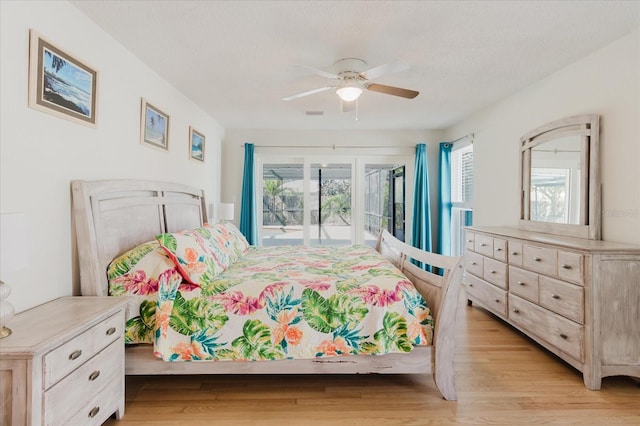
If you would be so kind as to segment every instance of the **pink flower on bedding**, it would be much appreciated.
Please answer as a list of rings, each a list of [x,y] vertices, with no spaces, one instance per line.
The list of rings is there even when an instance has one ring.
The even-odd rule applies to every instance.
[[[396,284],[395,290],[398,294],[399,293],[405,290],[415,290],[414,286],[410,281],[406,280],[402,280]]]
[[[238,291],[221,293],[212,297],[211,299],[218,301],[224,306],[225,310],[231,313],[239,315],[248,315],[262,308],[262,306],[257,298],[249,296],[244,296],[242,292]]]
[[[408,324],[407,331],[407,336],[412,342],[416,342],[420,345],[427,343],[427,338],[424,329],[418,321],[412,321]]]
[[[184,258],[181,260],[185,263],[183,267],[187,271],[189,275],[197,275],[201,274],[206,271],[207,267],[205,263],[201,261],[199,254],[195,249],[191,248],[185,248]]]
[[[284,340],[291,345],[296,345],[300,343],[303,335],[302,331],[297,327],[289,325],[296,319],[298,312],[297,308],[290,311],[281,311],[277,316],[277,322],[280,324],[272,330],[272,342],[275,344],[279,344]]]
[[[396,290],[381,289],[374,285],[365,286],[354,289],[349,293],[358,295],[367,303],[374,306],[382,307],[390,305],[400,300],[401,300],[401,293]]]
[[[334,340],[326,340],[322,342],[316,349],[316,356],[336,356],[350,354],[351,350],[344,339],[342,337],[338,337]]]
[[[372,264],[366,264],[356,265],[350,268],[354,271],[358,271],[369,270],[378,267],[385,264],[384,262],[378,262],[380,263]]]
[[[317,291],[326,291],[331,287],[332,279],[331,277],[319,277],[309,280],[299,280],[299,283],[307,288]]]
[[[164,303],[160,303],[156,310],[156,324],[155,328],[161,330],[162,337],[166,337],[169,326],[171,313],[174,304],[166,301]]]
[[[126,274],[112,280],[112,283],[121,284],[128,293],[139,295],[148,295],[157,292],[158,288],[158,281],[151,278],[147,279],[146,273],[142,270],[139,270],[132,274]]]
[[[259,302],[262,308],[267,299],[265,298],[272,297],[288,283],[284,281],[280,281],[267,285],[260,294],[258,298]]]

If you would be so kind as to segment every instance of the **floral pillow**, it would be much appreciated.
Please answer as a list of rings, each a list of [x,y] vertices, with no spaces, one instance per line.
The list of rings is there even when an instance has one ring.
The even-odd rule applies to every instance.
[[[130,296],[130,302],[127,309],[127,320],[125,330],[125,343],[152,343],[155,323],[156,305],[156,294],[161,283],[178,286],[182,281],[182,276],[171,259],[164,252],[157,241],[151,241],[137,246],[114,259],[107,268],[107,274],[110,296]]]
[[[211,248],[225,262],[227,267],[236,261],[242,256],[248,252],[249,245],[246,239],[239,229],[229,222],[220,222],[213,225],[206,224],[203,226],[210,230],[212,236],[209,240]]]
[[[186,281],[195,285],[202,285],[210,283],[217,275],[225,270],[228,265],[228,260],[222,252],[220,256],[212,250],[211,245],[209,241],[212,237],[211,231],[206,227],[172,233],[161,234],[156,237],[161,247],[173,262],[183,276]]]

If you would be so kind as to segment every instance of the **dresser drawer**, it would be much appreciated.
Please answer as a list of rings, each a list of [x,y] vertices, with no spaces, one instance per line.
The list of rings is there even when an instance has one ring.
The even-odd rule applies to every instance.
[[[123,360],[124,342],[120,337],[105,349],[96,355],[44,393],[44,411],[47,415],[47,424],[55,425],[70,424],[67,420],[80,411],[87,408],[90,400],[96,395],[100,393],[102,388],[115,381],[119,383],[124,375]]]
[[[584,344],[584,327],[529,302],[514,295],[509,294],[509,318],[514,324],[546,341],[553,346],[577,360],[584,361],[583,342]]]
[[[473,250],[475,249],[474,245],[475,237],[476,234],[470,231],[465,231],[465,246],[467,250]]]
[[[47,389],[85,362],[100,350],[108,345],[119,337],[123,335],[124,319],[124,314],[121,310],[119,313],[110,317],[48,353],[44,356],[43,361],[44,374],[43,377],[44,382],[43,387]]]
[[[584,258],[583,254],[560,251],[558,251],[558,268],[557,275],[562,279],[582,285],[584,284]]]
[[[541,273],[554,276],[557,274],[557,250],[529,245],[525,244],[523,247],[523,266],[528,269]]]
[[[497,260],[507,263],[507,241],[503,239],[495,238],[493,240],[493,253],[492,257]]]
[[[582,287],[567,283],[543,276],[539,277],[539,291],[540,305],[581,324],[584,324],[584,292]]]
[[[483,260],[483,256],[473,252],[467,251],[465,258],[465,266],[467,271],[479,277],[483,277],[483,266],[484,262]]]
[[[538,303],[539,297],[539,287],[538,274],[536,273],[520,269],[513,266],[509,266],[509,292],[517,295],[534,303]]]
[[[476,234],[474,242],[474,251],[481,254],[485,256],[492,257],[493,255],[493,237],[488,236],[480,234]]]
[[[491,311],[505,318],[507,314],[507,292],[496,287],[472,275],[467,275],[467,293],[475,298]]]
[[[523,267],[523,245],[521,241],[508,240],[508,263],[516,266]]]
[[[497,286],[506,290],[507,288],[507,264],[488,258],[484,258],[484,267],[483,278],[493,284]]]

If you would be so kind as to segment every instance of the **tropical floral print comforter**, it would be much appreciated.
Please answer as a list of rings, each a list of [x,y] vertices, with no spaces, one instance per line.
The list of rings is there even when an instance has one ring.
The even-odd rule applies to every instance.
[[[358,354],[380,354],[411,351],[413,346],[431,344],[433,321],[425,301],[407,278],[377,252],[367,246],[327,247],[282,246],[253,248],[208,285],[199,287],[180,286],[175,280],[160,280],[155,321],[154,353],[166,361],[236,360],[248,361],[322,357]]]

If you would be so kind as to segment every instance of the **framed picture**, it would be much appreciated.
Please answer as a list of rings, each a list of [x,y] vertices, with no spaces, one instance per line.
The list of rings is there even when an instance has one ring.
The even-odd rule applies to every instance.
[[[147,102],[146,99],[142,98],[141,107],[141,143],[150,145],[161,149],[168,150],[169,136],[169,115]]]
[[[199,161],[204,162],[205,136],[191,127],[189,129],[190,151],[190,158]]]
[[[97,127],[97,88],[98,72],[94,69],[43,39],[35,30],[30,30],[29,79],[29,107],[48,113],[91,127]]]

